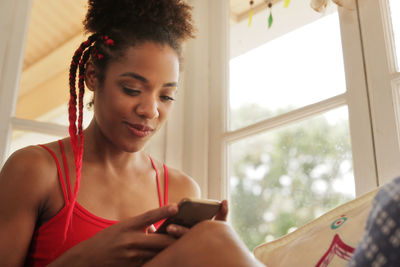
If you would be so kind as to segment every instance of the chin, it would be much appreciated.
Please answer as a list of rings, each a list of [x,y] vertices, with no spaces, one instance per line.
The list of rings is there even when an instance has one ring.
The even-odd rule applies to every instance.
[[[145,146],[147,143],[148,142],[141,144],[136,144],[138,143],[134,144],[130,143],[124,144],[122,146],[122,150],[126,152],[133,153],[137,152],[142,151]]]

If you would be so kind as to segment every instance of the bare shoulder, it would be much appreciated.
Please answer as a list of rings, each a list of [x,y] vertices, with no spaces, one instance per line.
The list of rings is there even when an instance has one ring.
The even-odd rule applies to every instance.
[[[4,165],[0,173],[0,189],[2,194],[7,190],[12,190],[16,193],[19,192],[27,197],[31,196],[34,197],[44,193],[54,181],[53,177],[57,177],[57,169],[54,163],[54,160],[50,154],[42,148],[38,146],[29,146],[14,152],[8,159]]]
[[[170,202],[174,203],[178,203],[182,198],[186,197],[190,197],[199,198],[200,196],[200,189],[198,183],[194,179],[183,172],[179,170],[172,168],[168,168],[169,178],[169,188]]]
[[[22,266],[28,250],[32,235],[49,196],[50,192],[54,191],[54,182],[57,181],[57,169],[50,154],[42,148],[37,146],[29,146],[13,153],[6,162],[0,173],[0,265],[9,266]]]

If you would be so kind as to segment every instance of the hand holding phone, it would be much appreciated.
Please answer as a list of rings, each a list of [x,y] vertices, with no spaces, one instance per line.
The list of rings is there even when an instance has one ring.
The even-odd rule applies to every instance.
[[[166,219],[156,232],[159,233],[167,233],[166,229],[169,224],[175,224],[190,228],[199,222],[204,220],[211,219],[217,214],[221,207],[221,202],[216,200],[188,198],[184,198],[179,202],[178,207],[178,213],[175,215]]]

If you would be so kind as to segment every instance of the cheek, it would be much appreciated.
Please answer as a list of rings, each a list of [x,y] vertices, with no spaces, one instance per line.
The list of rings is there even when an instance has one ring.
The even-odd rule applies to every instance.
[[[127,104],[125,99],[121,97],[117,94],[112,92],[111,90],[106,90],[109,88],[103,88],[103,91],[99,92],[95,95],[95,99],[94,103],[95,113],[99,119],[106,119],[110,120],[116,116],[120,116],[125,112],[127,108]]]
[[[170,115],[172,111],[174,104],[175,103],[172,102],[168,103],[162,103],[159,109],[160,119],[160,120],[165,121]]]

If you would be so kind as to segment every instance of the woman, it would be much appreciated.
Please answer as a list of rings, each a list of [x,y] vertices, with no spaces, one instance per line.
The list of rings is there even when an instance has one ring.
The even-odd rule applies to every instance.
[[[69,105],[70,137],[44,146],[32,146],[19,150],[8,159],[0,175],[0,266],[44,266],[50,263],[54,266],[140,266],[176,241],[187,229],[177,226],[168,227],[169,235],[153,234],[153,225],[157,226],[161,220],[176,213],[177,207],[166,203],[176,203],[184,197],[200,197],[198,185],[187,175],[177,170],[169,168],[152,159],[142,149],[164,123],[170,114],[177,91],[180,61],[180,49],[183,41],[193,36],[193,30],[190,7],[180,0],[121,0],[117,1],[101,0],[90,0],[84,25],[90,36],[75,53],[71,65],[70,77],[71,97]],[[84,83],[93,92],[94,117],[87,129],[82,130],[82,116]],[[79,97],[75,92],[75,75],[78,70]],[[226,217],[226,201],[219,218]],[[76,109],[78,97],[78,121],[76,126]]]

